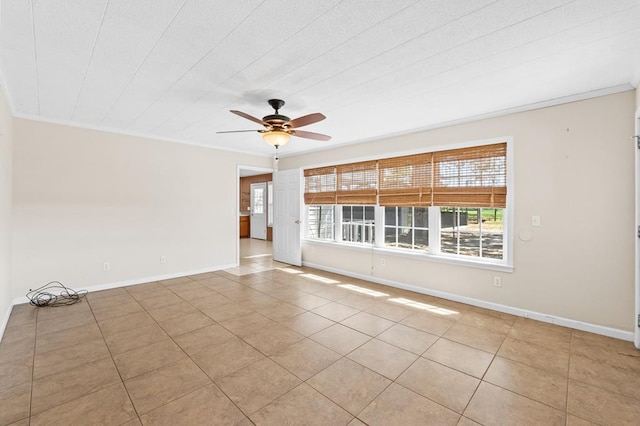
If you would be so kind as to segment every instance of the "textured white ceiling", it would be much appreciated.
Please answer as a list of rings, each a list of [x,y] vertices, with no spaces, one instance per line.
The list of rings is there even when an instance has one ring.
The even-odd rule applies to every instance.
[[[260,126],[228,112],[234,108],[260,118],[273,112],[265,101],[276,96],[288,102],[280,112],[292,118],[322,111],[328,119],[302,129],[332,135],[330,143],[294,138],[279,154],[284,155],[377,138],[522,106],[595,91],[615,90],[636,85],[640,76],[640,0],[341,0],[246,0],[232,1],[192,0],[0,0],[0,67],[13,112],[18,115],[266,155],[275,153],[257,133],[215,134],[219,131],[256,129]]]

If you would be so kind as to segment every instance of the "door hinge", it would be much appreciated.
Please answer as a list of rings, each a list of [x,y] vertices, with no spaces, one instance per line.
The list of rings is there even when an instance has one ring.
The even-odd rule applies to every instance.
[[[633,137],[636,141],[638,149],[640,149],[640,135],[634,135]]]
[[[640,313],[638,316],[638,324],[637,322],[639,328],[640,326]]]

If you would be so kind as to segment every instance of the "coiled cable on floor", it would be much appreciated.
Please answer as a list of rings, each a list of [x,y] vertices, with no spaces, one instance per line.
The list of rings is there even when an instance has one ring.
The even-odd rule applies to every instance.
[[[29,291],[25,296],[30,300],[30,304],[39,307],[53,307],[71,305],[79,302],[88,292],[87,290],[81,290],[77,291],[67,287],[58,281],[52,281],[37,289]]]

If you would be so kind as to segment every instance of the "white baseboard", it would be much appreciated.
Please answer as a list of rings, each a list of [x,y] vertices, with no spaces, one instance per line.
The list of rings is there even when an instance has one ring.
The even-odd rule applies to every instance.
[[[380,278],[369,275],[355,273],[348,271],[308,262],[302,262],[304,266],[339,274],[359,279],[432,296],[454,301],[479,307],[545,322],[584,331],[633,342],[634,340],[634,333],[632,332],[584,322],[527,310],[477,299],[458,295],[404,283]]]
[[[9,305],[6,313],[1,326],[0,329],[0,342],[1,342],[9,320],[13,307],[13,305]]]
[[[83,288],[74,288],[75,291],[82,291],[93,292],[134,285],[147,283],[157,281],[165,280],[204,273],[213,272],[236,267],[238,264],[230,264],[228,265],[221,265],[209,268],[202,269],[169,274],[121,281],[109,283],[100,284]],[[13,298],[12,305],[29,303],[29,299],[25,296]]]

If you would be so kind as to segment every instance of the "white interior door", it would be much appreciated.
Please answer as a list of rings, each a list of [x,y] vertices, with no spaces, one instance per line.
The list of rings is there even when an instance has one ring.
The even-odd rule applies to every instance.
[[[266,183],[255,183],[251,185],[251,209],[250,232],[250,237],[252,238],[266,240]]]
[[[274,210],[273,225],[273,258],[277,261],[294,265],[301,266],[301,251],[300,230],[301,219],[300,215],[301,193],[301,173],[299,169],[276,172],[273,175]]]

